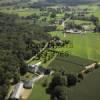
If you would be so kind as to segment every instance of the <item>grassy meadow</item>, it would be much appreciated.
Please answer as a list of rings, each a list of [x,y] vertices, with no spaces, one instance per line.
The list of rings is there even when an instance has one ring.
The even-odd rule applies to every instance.
[[[100,69],[98,69],[96,70],[92,72],[91,72],[85,76],[84,80],[79,83],[74,87],[70,88],[68,88],[68,94],[69,100],[99,100],[100,98],[100,94],[99,96],[100,90],[100,77],[99,79],[100,73]]]
[[[99,18],[100,20],[100,6],[98,6],[95,4],[89,4],[87,5],[81,5],[77,6],[77,7],[82,9],[83,7],[83,9],[86,8],[90,10],[90,14],[88,15],[93,15]]]
[[[65,38],[63,32],[57,31],[49,33],[53,36],[57,36],[61,38],[62,39],[67,39],[71,40],[73,45],[72,48],[67,47],[69,48],[62,48],[58,49],[61,50],[68,51],[68,49],[71,53],[73,55],[81,57],[88,59],[90,59],[96,61],[100,61],[100,34],[98,33],[94,33],[80,34],[66,34]]]
[[[0,12],[11,14],[16,14],[20,16],[25,16],[23,17],[28,16],[34,14],[34,13],[39,14],[40,14],[40,10],[39,9],[25,8],[17,8],[19,9],[15,8],[0,8]]]
[[[35,84],[32,90],[32,92],[29,97],[28,100],[50,100],[50,94],[49,96],[46,92],[46,87],[43,87],[43,84],[45,80],[46,79],[49,81],[51,80],[51,77],[47,77],[49,78],[46,78],[40,80],[36,83]]]
[[[68,88],[67,87],[68,100],[99,100],[100,96],[99,94],[100,92],[100,86],[99,88],[100,80],[99,76],[100,74],[100,69],[97,69],[93,71],[85,75],[84,74],[84,79],[80,82],[75,85],[75,86]],[[89,64],[93,63],[93,61],[85,59],[80,58],[75,56],[63,57],[60,56],[59,58],[59,56],[48,66],[59,71],[62,69],[69,74],[70,73],[71,73],[75,74],[83,69],[83,65],[82,67],[83,64],[84,66]]]

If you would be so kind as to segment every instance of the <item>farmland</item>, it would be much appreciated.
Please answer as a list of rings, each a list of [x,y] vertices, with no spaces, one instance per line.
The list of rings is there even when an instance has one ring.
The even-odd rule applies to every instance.
[[[94,60],[94,61],[98,60],[96,61],[100,61],[100,51],[99,53],[100,49],[100,44],[99,46],[100,41],[100,37],[99,33],[92,33],[82,34],[84,35],[80,34],[66,34],[66,36],[65,38],[63,32],[57,31],[49,33],[53,35],[53,36],[57,36],[62,38],[63,39],[68,39],[72,41],[73,45],[73,47],[71,48],[62,48],[59,50],[64,50],[65,51],[69,49],[70,50],[72,55],[74,55],[85,58]]]
[[[100,82],[100,78],[98,77],[100,73],[100,69],[96,69],[98,70],[94,70],[94,71],[89,73],[85,75],[84,74],[84,79],[79,83],[75,84],[77,85],[69,88],[67,88],[68,98],[68,100],[95,100],[96,97],[96,100],[99,100],[100,96],[99,94],[100,92],[100,88],[99,86]],[[75,74],[84,68],[81,66],[84,65],[84,66],[92,63],[93,61],[85,59],[80,58],[75,56],[63,57],[59,56],[61,57],[58,56],[49,66],[50,67],[56,70],[56,71],[60,71],[62,70],[68,73],[69,75],[69,73],[73,74],[71,73]]]
[[[94,15],[100,18],[100,9],[99,11],[100,7],[93,4],[89,4],[91,5],[80,5],[77,7],[82,8],[88,8],[90,10],[90,14],[93,15]]]
[[[31,9],[27,8],[22,8],[16,9],[12,8],[6,9],[8,8],[2,8],[1,7],[0,12],[2,12],[10,14],[16,14],[20,16],[25,16],[23,17],[31,15],[35,13],[40,14],[40,10],[38,9],[33,9],[29,8]]]
[[[68,89],[69,93],[68,91],[69,100],[99,100],[100,98],[100,94],[99,96],[100,90],[100,85],[99,87],[100,82],[100,78],[99,77],[100,73],[100,69],[96,70],[94,72],[90,73],[89,74],[85,76],[84,80],[80,83],[78,84],[74,87]]]
[[[29,97],[28,100],[41,100],[41,98],[44,100],[50,100],[50,95],[46,94],[46,87],[43,87],[43,84],[45,80],[45,78],[43,79],[38,81],[38,84],[37,82],[32,90],[32,92]],[[50,80],[50,77],[48,77],[48,80]]]
[[[63,70],[67,73],[74,73],[74,74],[81,71],[85,66],[90,64],[94,62],[91,60],[80,58],[81,57],[74,56],[68,55],[70,56],[57,56],[55,59],[55,60],[48,66],[54,70],[59,71]]]
[[[55,73],[49,75],[44,75],[44,78],[38,81],[31,90],[32,90],[27,100],[51,100],[50,95],[46,93],[46,89],[49,87],[51,80],[52,82],[52,77],[56,75],[56,71],[57,72],[67,77],[63,77],[66,81],[61,80],[61,84],[65,81],[66,85],[68,97],[68,100],[99,100],[100,98],[99,94],[100,90],[99,83],[100,85],[100,69],[90,69],[88,74],[81,73],[83,78],[82,81],[78,76],[80,71],[83,72],[84,67],[91,64],[95,62],[100,62],[100,4],[93,4],[89,3],[89,4],[78,5],[52,4],[48,5],[48,1],[46,5],[42,2],[46,0],[0,0],[0,16],[1,18],[0,22],[1,26],[0,30],[1,34],[1,46],[0,50],[2,51],[0,56],[1,61],[0,68],[1,75],[0,76],[0,81],[1,87],[0,85],[0,100],[5,100],[1,98],[1,97],[5,98],[8,91],[5,90],[9,88],[8,84],[12,85],[13,82],[11,82],[8,80],[14,81],[15,85],[22,80],[32,80],[37,74],[30,73],[28,67],[41,61],[41,67],[43,67],[49,71]],[[71,77],[73,82],[73,75],[76,79],[76,84],[70,87],[68,85],[68,76],[72,75]],[[61,94],[65,95],[61,90]],[[44,83],[47,86],[43,86]],[[57,100],[61,99],[55,98]],[[55,81],[59,83],[59,81]]]

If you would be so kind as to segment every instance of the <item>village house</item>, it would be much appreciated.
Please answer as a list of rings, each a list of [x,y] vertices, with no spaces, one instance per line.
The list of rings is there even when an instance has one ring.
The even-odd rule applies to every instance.
[[[41,64],[41,62],[36,63],[38,64],[29,65],[28,67],[28,71],[32,73],[36,73],[37,72],[39,67]]]

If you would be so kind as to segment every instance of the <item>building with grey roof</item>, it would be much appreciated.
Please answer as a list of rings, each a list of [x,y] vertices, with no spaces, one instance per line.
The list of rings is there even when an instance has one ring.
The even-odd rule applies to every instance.
[[[29,89],[33,88],[33,81],[31,80],[25,80],[24,83],[23,87],[27,89]]]

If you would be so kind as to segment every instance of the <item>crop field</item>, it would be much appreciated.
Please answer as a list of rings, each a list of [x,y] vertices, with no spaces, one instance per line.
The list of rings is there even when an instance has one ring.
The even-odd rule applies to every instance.
[[[81,58],[76,56],[70,56],[72,55],[68,56],[57,56],[53,62],[49,65],[49,67],[57,71],[63,70],[67,73],[76,73],[82,70],[84,67],[85,66],[90,64],[94,62],[91,60]]]
[[[67,100],[100,100],[100,77],[99,79],[100,73],[100,69],[98,69],[96,70],[92,72],[91,72],[85,76],[84,80],[79,83],[74,87],[70,88],[68,88],[68,95],[69,99]]]
[[[67,93],[68,95],[68,100],[99,100],[100,96],[99,94],[100,92],[100,77],[99,79],[100,73],[100,69],[97,69],[85,75],[83,80],[79,83],[75,84],[77,85],[66,89],[68,89]],[[75,56],[64,57],[60,57],[58,56],[50,65],[49,67],[54,68],[52,69],[60,70],[62,69],[68,73],[73,73],[73,74],[77,72],[78,72],[83,69],[82,65],[83,66],[93,63],[93,61],[85,59],[80,58]]]
[[[51,35],[60,37],[62,39],[66,39],[64,40],[68,39],[66,40],[71,40],[71,41],[73,45],[73,47],[71,48],[61,48],[58,50],[68,51],[68,49],[71,53],[73,55],[88,59],[91,59],[95,61],[100,61],[100,34],[98,33],[93,33],[79,34],[66,34],[66,36],[65,38],[63,32],[59,31],[54,31],[56,32],[52,32],[50,33]]]

